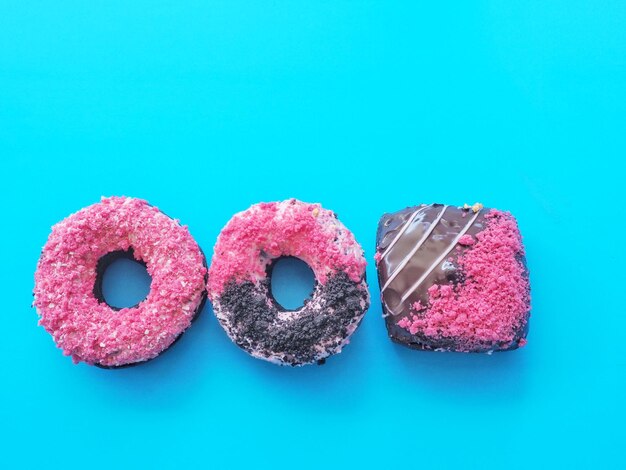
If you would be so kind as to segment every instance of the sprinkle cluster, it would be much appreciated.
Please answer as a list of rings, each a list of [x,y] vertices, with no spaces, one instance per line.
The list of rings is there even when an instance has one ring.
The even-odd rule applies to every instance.
[[[71,215],[54,226],[41,255],[35,275],[34,304],[40,316],[40,323],[53,337],[58,346],[75,361],[106,366],[116,366],[148,360],[156,356],[170,345],[190,324],[205,292],[205,278],[206,272],[204,256],[188,229],[142,200],[124,197],[111,197]],[[100,303],[93,295],[97,263],[100,257],[117,250],[126,251],[133,247],[135,258],[145,262],[152,280],[150,294],[136,307],[115,311],[104,303]]]
[[[271,261],[282,256],[291,256],[298,257],[309,265],[315,274],[317,281],[324,285],[329,275],[340,270],[345,272],[353,282],[360,282],[364,276],[366,263],[362,250],[351,232],[338,220],[333,212],[322,208],[319,204],[309,204],[293,199],[281,202],[263,203],[255,204],[247,210],[235,215],[221,232],[214,249],[214,255],[209,272],[208,290],[210,299],[214,300],[218,298],[229,281],[241,282],[246,281],[261,282],[266,276],[266,268]]]

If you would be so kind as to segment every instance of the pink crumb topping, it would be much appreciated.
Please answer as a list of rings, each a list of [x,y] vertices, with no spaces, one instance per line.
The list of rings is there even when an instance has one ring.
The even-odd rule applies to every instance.
[[[484,217],[488,222],[486,228],[476,235],[476,242],[458,256],[458,264],[467,279],[460,285],[434,285],[429,288],[429,307],[421,314],[402,318],[397,324],[412,334],[420,333],[433,338],[457,338],[463,351],[482,349],[488,344],[500,343],[512,345],[519,329],[524,327],[529,309],[529,286],[524,267],[516,257],[525,253],[515,219],[509,213],[492,210]],[[526,339],[520,339],[519,346],[526,344]]]
[[[245,280],[256,282],[266,277],[266,267],[272,260],[282,256],[294,256],[306,262],[314,272],[319,283],[324,284],[328,275],[339,270],[344,270],[353,281],[360,282],[364,275],[366,263],[362,250],[352,234],[336,217],[333,212],[324,209],[318,204],[308,204],[294,199],[287,201],[255,204],[248,209],[235,215],[227,224],[218,237],[209,273],[208,289],[210,298],[214,300],[221,294],[226,284],[232,280],[239,282]]]
[[[40,257],[35,275],[34,304],[40,316],[40,323],[53,337],[59,348],[76,362],[113,366],[148,360],[167,348],[189,326],[205,290],[204,279],[206,272],[202,252],[187,229],[143,200],[123,197],[111,197],[71,215],[54,226]],[[152,279],[150,292],[145,300],[136,307],[115,311],[104,303],[100,303],[93,295],[97,262],[105,254],[119,250],[125,251],[132,247],[135,258],[143,260]]]
[[[411,324],[411,320],[410,320],[406,317],[404,317],[400,319],[397,324],[402,328],[409,330],[410,330]],[[414,334],[416,333],[411,333]]]
[[[416,301],[418,302],[414,302],[411,306],[411,310],[417,312],[418,312],[424,309],[425,308],[420,301]]]
[[[382,253],[378,252],[376,252],[374,256],[375,263],[378,264],[382,258]]]
[[[464,235],[459,239],[458,244],[462,246],[471,246],[475,244],[475,242],[474,238],[470,235]]]

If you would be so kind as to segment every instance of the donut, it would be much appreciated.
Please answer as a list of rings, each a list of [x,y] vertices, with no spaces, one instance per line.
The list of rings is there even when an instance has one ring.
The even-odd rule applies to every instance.
[[[340,222],[332,211],[324,209],[318,204],[310,204],[291,199],[282,202],[258,203],[232,217],[218,237],[209,271],[208,294],[219,322],[233,342],[254,357],[282,365],[297,366],[314,363],[322,364],[327,357],[340,352],[358,326],[369,305],[369,296],[365,275],[366,262],[361,248],[350,231]],[[315,285],[311,297],[297,310],[286,310],[271,296],[271,269],[275,262],[282,257],[296,257],[308,264],[315,276]]]
[[[478,203],[461,207],[434,204],[411,207],[385,215],[380,219],[376,240],[376,253],[375,257],[387,331],[392,341],[413,349],[443,351],[488,353],[516,349],[526,344],[530,311],[530,286],[524,248],[516,220],[510,213],[494,209],[487,209]]]
[[[206,283],[207,269],[204,255],[187,228],[143,200],[129,197],[110,197],[77,212],[54,225],[40,256],[35,274],[34,305],[40,318],[39,322],[52,336],[57,346],[76,363],[81,362],[106,368],[116,368],[142,363],[155,357],[172,345],[188,327],[201,310],[206,297]],[[121,309],[108,305],[101,294],[102,273],[110,263],[121,257],[133,259],[144,264],[152,279],[149,293],[145,299],[135,306]]]

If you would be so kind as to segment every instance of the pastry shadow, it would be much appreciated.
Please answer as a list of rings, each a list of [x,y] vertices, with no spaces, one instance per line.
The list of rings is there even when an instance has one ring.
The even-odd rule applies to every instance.
[[[506,401],[515,400],[524,396],[527,384],[528,352],[524,349],[512,351],[498,352],[492,354],[470,353],[436,352],[414,350],[392,343],[393,354],[400,365],[406,380],[421,388],[435,389],[437,393],[460,399],[475,397]]]
[[[322,403],[329,408],[345,409],[359,406],[361,394],[357,392],[365,385],[368,367],[367,350],[368,337],[365,325],[361,325],[353,335],[350,344],[346,345],[341,353],[329,357],[323,365],[311,364],[297,367],[281,366],[251,357],[242,351],[235,351],[240,358],[236,366],[244,368],[245,372],[254,376],[258,382],[269,389],[274,389],[286,399],[312,406]]]
[[[207,302],[191,326],[170,347],[155,358],[144,363],[117,369],[102,369],[97,367],[83,365],[97,392],[116,402],[127,402],[130,406],[162,408],[187,400],[191,391],[202,389],[198,385],[203,375],[207,358],[206,340],[210,327],[210,318],[213,314],[209,303]]]

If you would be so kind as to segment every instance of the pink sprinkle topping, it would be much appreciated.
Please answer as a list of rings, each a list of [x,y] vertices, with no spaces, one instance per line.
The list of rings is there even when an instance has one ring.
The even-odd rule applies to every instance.
[[[378,264],[382,258],[382,253],[378,252],[376,252],[374,256],[374,261],[375,259],[376,264]]]
[[[438,296],[439,292],[439,285],[435,284],[428,289],[428,292],[430,296],[430,297],[434,297]]]
[[[462,246],[471,246],[475,244],[475,242],[474,238],[470,235],[464,235],[459,239],[458,244]]]
[[[419,332],[432,338],[457,338],[463,351],[484,349],[486,344],[513,343],[519,330],[525,326],[530,306],[529,287],[524,266],[516,257],[525,253],[515,219],[508,213],[492,209],[485,217],[488,221],[486,228],[475,236],[477,241],[459,255],[457,262],[466,279],[461,285],[434,285],[429,288],[429,308],[420,314],[402,318],[397,324],[412,334]],[[526,339],[520,339],[519,346],[526,345]]]
[[[424,309],[425,308],[420,301],[416,301],[418,302],[414,302],[411,306],[411,309],[416,312],[418,312]]]
[[[322,208],[319,204],[309,204],[293,199],[287,201],[256,204],[232,217],[220,234],[214,249],[214,255],[209,272],[208,290],[210,298],[214,300],[221,294],[226,284],[232,280],[239,282],[246,280],[257,282],[266,277],[266,268],[273,260],[282,256],[295,256],[308,264],[321,284],[325,283],[328,275],[339,270],[344,270],[353,281],[360,282],[365,272],[366,262],[361,248],[350,231],[337,219],[333,212]]]
[[[58,346],[76,362],[81,361],[109,366],[128,364],[153,358],[170,345],[189,326],[205,290],[204,279],[206,272],[202,252],[188,230],[143,200],[123,197],[111,197],[71,215],[54,226],[40,257],[35,275],[34,304],[40,316],[40,323],[53,337]],[[113,251],[127,251],[132,246],[135,258],[143,260],[152,279],[150,292],[145,300],[136,307],[115,311],[104,303],[100,303],[93,295],[97,262],[103,256]]]

